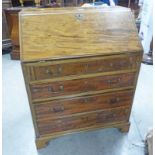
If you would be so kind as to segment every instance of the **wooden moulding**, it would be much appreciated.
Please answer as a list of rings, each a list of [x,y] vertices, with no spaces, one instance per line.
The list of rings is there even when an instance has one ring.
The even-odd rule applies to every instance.
[[[108,128],[115,128],[119,129],[120,132],[125,132],[125,133],[129,131],[130,126],[130,122],[119,122],[121,123],[109,124],[101,126],[86,127],[86,128],[79,129],[66,131],[59,133],[54,133],[53,135],[49,135],[41,137],[37,137],[35,141],[37,148],[38,149],[39,149],[43,148],[47,146],[50,140],[57,138],[61,136],[69,135],[70,134],[75,133],[79,133],[85,131],[92,131],[97,129]]]

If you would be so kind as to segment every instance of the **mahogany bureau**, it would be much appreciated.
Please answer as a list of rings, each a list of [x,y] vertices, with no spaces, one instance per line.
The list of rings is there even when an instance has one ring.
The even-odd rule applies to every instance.
[[[20,26],[19,24],[20,32],[21,62],[29,100],[36,136],[36,144],[38,149],[44,147],[50,139],[72,133],[101,128],[117,128],[124,132],[128,132],[130,124],[129,119],[139,71],[143,51],[138,38],[136,27],[134,23],[134,19],[130,9],[119,7],[110,7],[108,8],[68,8],[46,9],[31,9],[20,12],[19,16]]]

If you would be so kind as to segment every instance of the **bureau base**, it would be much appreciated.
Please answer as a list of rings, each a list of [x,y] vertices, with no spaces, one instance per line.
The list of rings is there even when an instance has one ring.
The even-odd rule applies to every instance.
[[[80,132],[93,130],[97,129],[106,128],[118,128],[120,132],[128,132],[130,127],[130,122],[122,122],[124,123],[111,124],[99,126],[89,127],[80,129],[72,130],[56,133],[55,134],[42,137],[36,138],[36,145],[37,149],[40,149],[46,147],[48,145],[49,141],[58,137],[74,133],[78,133]]]

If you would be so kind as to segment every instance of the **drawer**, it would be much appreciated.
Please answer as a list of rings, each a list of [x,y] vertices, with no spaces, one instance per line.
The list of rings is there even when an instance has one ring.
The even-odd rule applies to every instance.
[[[80,75],[94,73],[105,72],[109,72],[122,70],[135,69],[137,68],[140,56],[135,54],[131,54],[133,55],[123,55],[111,56],[107,56],[96,58],[88,58],[68,60],[58,61],[41,62],[35,63],[30,63],[26,64],[27,71],[29,80],[31,81],[38,80],[51,79],[51,78],[67,76]]]
[[[44,99],[58,96],[65,95],[71,95],[75,94],[84,93],[95,91],[99,91],[101,90],[117,88],[124,87],[133,86],[135,82],[135,73],[122,73],[124,74],[111,75],[101,76],[78,79],[75,79],[63,81],[52,82],[36,83],[30,84],[30,88],[31,94],[33,100],[38,99]]]
[[[119,91],[121,92],[117,92],[101,94],[89,96],[80,97],[68,99],[52,101],[44,102],[40,104],[34,104],[34,109],[36,114],[36,118],[38,119],[45,120],[49,118],[60,118],[64,116],[66,117],[68,115],[86,112],[104,109],[114,108],[116,107],[127,106],[131,105],[133,96],[133,91]]]
[[[115,108],[115,109],[98,112],[91,113],[78,116],[68,117],[60,119],[58,119],[52,120],[54,119],[46,120],[42,120],[38,119],[37,122],[39,133],[41,135],[54,133],[52,132],[60,132],[74,129],[79,129],[87,127],[91,127],[99,125],[104,125],[117,122],[127,121],[129,116],[130,109],[126,108],[128,107],[124,107],[122,108]]]

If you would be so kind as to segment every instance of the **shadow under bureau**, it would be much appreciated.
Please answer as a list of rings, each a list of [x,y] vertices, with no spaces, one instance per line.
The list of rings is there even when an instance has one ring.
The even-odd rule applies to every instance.
[[[30,9],[22,11],[19,15],[20,27],[20,42],[22,67],[27,91],[36,135],[36,142],[37,148],[41,148],[45,146],[50,139],[71,133],[84,131],[101,128],[117,128],[124,132],[128,132],[130,124],[129,119],[139,71],[142,55],[142,48],[138,38],[137,31],[134,23],[134,19],[130,9],[119,7],[110,7],[108,8],[68,8],[46,9]]]

